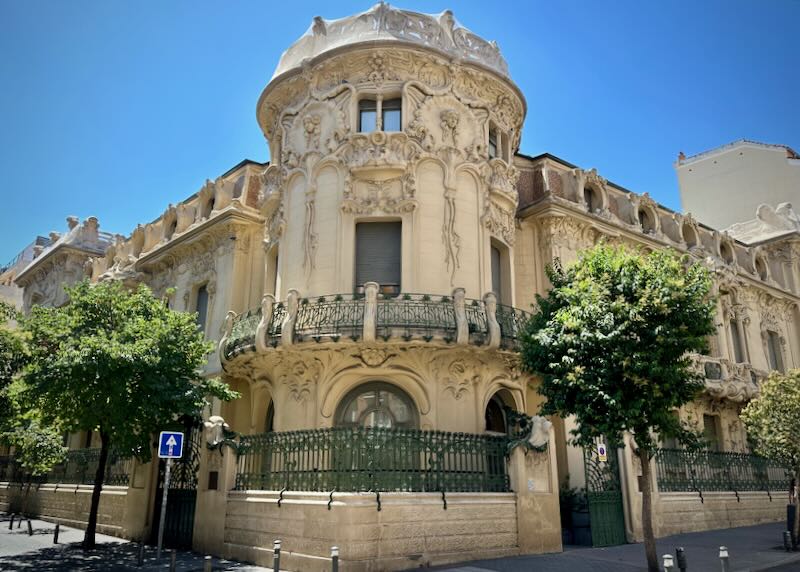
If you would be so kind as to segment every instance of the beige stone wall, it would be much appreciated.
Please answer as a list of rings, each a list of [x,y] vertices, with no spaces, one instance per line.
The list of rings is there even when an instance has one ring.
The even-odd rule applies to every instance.
[[[46,520],[78,528],[85,528],[90,508],[93,487],[88,485],[45,485],[29,487],[17,484],[0,483],[0,511],[14,510],[34,514]],[[144,490],[119,486],[105,486],[102,492],[98,515],[98,532],[130,539],[139,539],[145,532],[144,512],[142,508],[148,504]]]
[[[339,546],[342,570],[350,571],[399,570],[479,558],[519,554],[515,493],[451,493],[446,495],[446,511],[440,493],[384,493],[380,495],[381,507],[379,511],[374,493],[334,494],[328,511],[329,494],[286,492],[278,507],[279,492],[229,492],[225,525],[225,556],[251,561],[264,566],[272,565],[272,540],[282,539],[282,568],[307,572],[329,570],[330,546]]]
[[[772,499],[764,492],[741,492],[738,497],[732,492],[709,492],[703,494],[703,503],[697,493],[661,493],[655,504],[655,515],[654,524],[657,536],[661,537],[681,533],[751,525],[786,520],[786,495],[781,493],[772,493]],[[642,534],[637,529],[637,538]]]

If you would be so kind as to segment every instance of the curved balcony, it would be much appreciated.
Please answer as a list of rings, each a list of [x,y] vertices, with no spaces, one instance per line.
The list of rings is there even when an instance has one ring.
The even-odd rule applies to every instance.
[[[385,341],[391,340],[437,342],[448,344],[473,345],[519,352],[519,338],[530,316],[528,312],[497,303],[493,293],[489,293],[481,300],[464,298],[463,289],[456,289],[451,296],[405,293],[395,296],[381,295],[377,284],[372,283],[365,290],[365,294],[337,294],[312,298],[301,298],[296,290],[291,290],[286,301],[276,301],[269,295],[265,296],[261,307],[241,314],[229,312],[224,336],[219,348],[221,360],[226,361],[248,351],[264,351],[281,346],[288,346],[310,342]]]
[[[758,393],[760,381],[764,379],[767,374],[754,368],[748,363],[735,363],[725,358],[696,354],[692,354],[692,360],[694,371],[703,377],[705,384],[705,392],[712,397],[718,399],[726,399],[737,402],[745,402],[750,400]]]

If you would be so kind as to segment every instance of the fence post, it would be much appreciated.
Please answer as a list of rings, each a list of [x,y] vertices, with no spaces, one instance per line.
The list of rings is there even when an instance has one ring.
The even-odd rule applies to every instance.
[[[333,546],[331,549],[332,572],[338,572],[339,566],[339,550],[338,546]]]
[[[720,546],[719,552],[719,556],[721,563],[721,568],[722,572],[729,572],[730,568],[728,550],[726,546]]]
[[[29,517],[27,520],[28,535],[31,536],[33,535],[33,531],[31,519]]]
[[[791,551],[792,547],[792,537],[791,532],[787,530],[783,532],[783,544],[786,551]]]
[[[54,534],[53,544],[58,544],[58,540],[60,529],[60,524],[57,523],[55,527]]]
[[[671,554],[663,554],[663,568],[664,572],[674,572],[673,558]]]
[[[686,572],[687,568],[687,561],[685,551],[683,547],[677,547],[676,550],[676,559],[678,568],[682,572]]]
[[[204,558],[204,563],[203,572],[212,572],[212,556],[208,555],[207,554]]]
[[[273,558],[273,572],[280,572],[280,558],[281,544],[281,540],[275,539],[273,547],[274,547]]]
[[[139,548],[138,553],[137,564],[140,568],[143,564],[144,560],[144,541],[140,539],[139,544]]]
[[[9,526],[9,530],[12,530],[15,518],[15,514],[13,513],[12,512]]]

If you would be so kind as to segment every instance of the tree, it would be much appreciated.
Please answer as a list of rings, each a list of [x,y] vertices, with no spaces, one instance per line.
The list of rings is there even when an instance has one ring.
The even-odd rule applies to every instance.
[[[705,351],[708,336],[714,332],[714,301],[710,295],[712,282],[708,271],[702,266],[666,250],[645,255],[601,244],[581,254],[577,263],[565,270],[558,261],[547,272],[553,287],[545,297],[537,296],[537,308],[522,339],[522,357],[524,368],[543,377],[538,391],[547,399],[541,408],[544,415],[575,416],[578,426],[573,432],[574,443],[587,447],[592,446],[595,439],[602,437],[613,443],[628,431],[635,440],[635,452],[642,465],[642,524],[648,568],[652,572],[659,570],[653,532],[650,461],[657,449],[656,433],[695,447],[699,439],[695,432],[678,421],[675,410],[695,397],[703,386],[702,378],[693,371],[690,353]]]
[[[25,409],[40,411],[44,425],[58,426],[67,431],[99,431],[101,446],[83,547],[94,547],[97,515],[107,461],[111,449],[121,456],[134,456],[145,462],[150,460],[153,434],[182,414],[198,414],[206,404],[207,395],[227,400],[237,397],[221,380],[201,378],[201,370],[213,345],[205,342],[192,314],[172,311],[163,300],[156,299],[145,285],[131,292],[115,281],[91,285],[86,281],[68,289],[69,303],[60,308],[35,307],[21,323],[29,338],[29,361],[20,374],[20,388],[15,392]]]
[[[755,453],[779,462],[789,469],[795,487],[800,479],[800,369],[795,369],[784,374],[774,370],[761,386],[760,394],[747,405],[741,415],[754,449]],[[795,542],[800,538],[800,501],[796,489],[789,494],[795,506],[795,519],[793,525],[792,536]]]
[[[0,301],[0,434],[10,430],[13,418],[12,411],[12,403],[9,393],[9,388],[14,378],[26,362],[27,354],[25,342],[23,334],[16,329],[11,327],[10,323],[19,317],[15,308],[6,302]]]

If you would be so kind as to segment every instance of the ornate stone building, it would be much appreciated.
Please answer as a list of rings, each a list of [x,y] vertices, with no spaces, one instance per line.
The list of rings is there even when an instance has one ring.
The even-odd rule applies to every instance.
[[[271,164],[244,161],[150,223],[138,226],[129,236],[104,236],[92,218],[58,238],[17,277],[27,305],[64,303],[62,285],[83,278],[146,283],[176,309],[195,312],[208,338],[219,343],[206,373],[221,376],[242,394],[235,402],[210,404],[202,437],[196,429],[172,511],[184,519],[169,525],[167,537],[216,554],[269,563],[273,538],[283,539],[283,566],[295,570],[326,569],[329,546],[338,544],[346,570],[390,570],[482,557],[561,550],[563,542],[619,543],[640,538],[638,471],[627,441],[605,461],[567,443],[572,420],[538,418],[537,379],[521,371],[517,338],[535,296],[548,288],[544,267],[555,259],[572,262],[579,251],[601,240],[649,249],[671,248],[691,254],[714,269],[719,297],[719,330],[710,355],[694,357],[708,380],[705,395],[679,414],[703,427],[713,450],[700,460],[666,448],[657,461],[658,534],[780,519],[782,476],[766,465],[741,480],[723,477],[727,466],[753,464],[738,414],[769,370],[800,366],[798,230],[752,247],[684,215],[548,154],[530,158],[518,153],[526,105],[496,44],[479,38],[456,22],[451,12],[428,16],[380,4],[361,14],[331,21],[315,18],[309,31],[286,51],[257,103],[257,118],[270,147]],[[153,534],[159,483],[157,464],[128,464],[122,484],[106,491],[102,524],[107,531],[135,538]],[[43,513],[66,519],[56,485],[41,485]],[[568,505],[570,488],[584,488],[587,505]],[[12,485],[0,490],[0,505],[12,498]],[[587,509],[592,528],[578,522]]]

